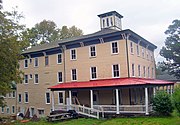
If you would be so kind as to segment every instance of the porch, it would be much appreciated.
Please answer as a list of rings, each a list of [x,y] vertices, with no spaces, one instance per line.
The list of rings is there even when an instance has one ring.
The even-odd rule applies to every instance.
[[[170,82],[160,80],[156,80],[156,84],[154,80],[149,80],[145,82],[144,80],[135,78],[130,78],[126,79],[120,78],[122,79],[114,79],[110,81],[108,80],[107,79],[106,83],[111,84],[111,86],[107,86],[107,84],[104,86],[96,86],[98,85],[105,81],[98,80],[96,81],[90,81],[91,84],[88,85],[88,87],[83,87],[79,88],[77,84],[85,84],[81,82],[71,83],[72,84],[71,88],[67,87],[69,83],[60,84],[53,88],[50,88],[52,92],[52,111],[57,110],[74,110],[83,115],[96,118],[104,117],[106,113],[117,114],[123,114],[127,113],[136,114],[142,114],[149,115],[149,114],[152,110],[151,102],[151,98],[155,95],[156,91],[158,91],[162,89],[166,90],[168,93],[172,94],[173,90],[173,86],[174,84]],[[54,97],[54,92],[61,91],[59,90],[64,90],[64,96],[62,100],[64,100],[63,103],[59,104],[55,104],[56,100]],[[93,87],[91,86],[95,84],[97,85]],[[76,84],[76,87],[73,86],[73,84]],[[148,83],[151,81],[152,84]],[[99,84],[97,84],[98,81]],[[59,86],[59,88],[56,87]]]

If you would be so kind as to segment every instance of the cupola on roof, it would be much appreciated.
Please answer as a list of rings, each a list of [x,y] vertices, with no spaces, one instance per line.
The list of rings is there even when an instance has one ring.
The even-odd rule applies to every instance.
[[[122,18],[124,17],[117,12],[115,11],[111,11],[106,13],[100,14],[98,16],[100,19],[100,25],[101,29],[108,28],[119,30],[123,30],[122,29],[121,17]]]

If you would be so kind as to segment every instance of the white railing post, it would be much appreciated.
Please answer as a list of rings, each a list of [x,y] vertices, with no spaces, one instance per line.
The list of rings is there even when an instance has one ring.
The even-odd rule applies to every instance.
[[[93,109],[93,90],[90,90],[90,97],[91,109]]]
[[[71,90],[69,90],[69,101],[70,109],[72,109],[72,99]]]
[[[119,114],[119,92],[118,91],[120,90],[116,89],[116,114]]]
[[[52,111],[56,110],[55,109],[54,100],[54,91],[51,92],[52,96]]]
[[[145,114],[148,115],[149,115],[148,108],[148,89],[149,88],[145,87]]]

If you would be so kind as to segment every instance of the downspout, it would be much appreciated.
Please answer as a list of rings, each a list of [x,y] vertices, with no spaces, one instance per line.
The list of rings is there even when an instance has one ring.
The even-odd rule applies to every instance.
[[[126,52],[127,56],[126,54],[127,60],[127,64],[128,74],[128,78],[130,78],[129,63],[129,58],[128,47],[128,43],[127,42],[129,35],[127,34],[128,35],[124,34],[126,41]]]

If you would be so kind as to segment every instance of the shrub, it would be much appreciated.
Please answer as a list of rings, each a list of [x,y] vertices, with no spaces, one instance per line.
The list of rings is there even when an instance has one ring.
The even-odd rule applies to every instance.
[[[166,116],[173,112],[173,108],[171,100],[170,95],[168,94],[164,91],[158,91],[154,97],[152,99],[153,109],[156,113],[158,115],[166,115]]]
[[[173,93],[172,100],[173,105],[177,112],[180,117],[180,85],[179,85],[175,88],[175,92]]]

